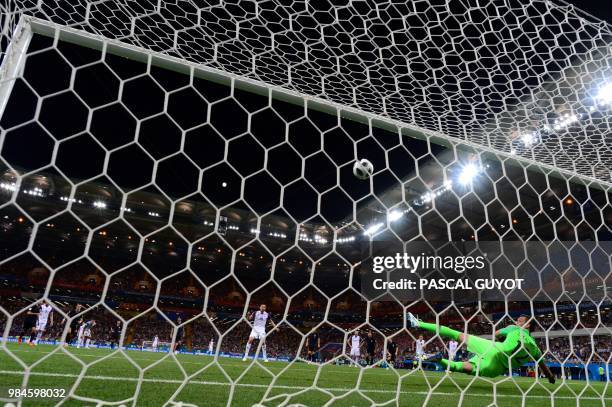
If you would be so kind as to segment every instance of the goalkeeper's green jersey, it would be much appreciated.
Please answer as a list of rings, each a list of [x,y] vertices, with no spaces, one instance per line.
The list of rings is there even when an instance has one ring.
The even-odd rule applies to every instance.
[[[505,340],[499,344],[501,345],[498,349],[502,350],[507,357],[503,357],[499,358],[504,367],[508,369],[508,364],[509,360],[514,368],[516,368],[529,362],[537,362],[542,355],[542,352],[537,345],[535,340],[530,334],[528,330],[515,325],[512,325],[500,330],[500,334],[505,335]]]

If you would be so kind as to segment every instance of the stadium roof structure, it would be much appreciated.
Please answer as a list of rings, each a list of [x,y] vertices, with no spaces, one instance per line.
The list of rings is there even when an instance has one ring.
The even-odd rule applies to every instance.
[[[378,1],[200,1],[107,0],[79,1],[4,1],[0,10],[3,21],[3,51],[19,18],[25,14],[257,81],[272,85],[395,121],[420,131],[454,137],[501,153],[526,158],[541,165],[608,184],[612,183],[612,137],[610,133],[610,114],[612,110],[612,27],[560,0],[515,0],[493,1],[468,0]]]

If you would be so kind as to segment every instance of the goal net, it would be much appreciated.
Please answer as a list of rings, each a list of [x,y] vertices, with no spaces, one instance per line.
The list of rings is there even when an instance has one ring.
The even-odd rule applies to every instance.
[[[10,404],[125,405],[511,405],[610,405],[612,202],[612,69],[611,26],[560,1],[280,1],[78,1],[5,1],[0,4],[0,333],[0,401]],[[158,352],[138,352],[152,347],[156,335]]]

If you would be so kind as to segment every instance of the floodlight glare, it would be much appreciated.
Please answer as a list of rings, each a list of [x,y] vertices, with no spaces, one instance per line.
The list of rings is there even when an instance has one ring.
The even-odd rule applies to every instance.
[[[607,83],[599,89],[598,93],[596,97],[596,101],[598,105],[612,105],[612,83]]]
[[[536,142],[537,140],[536,135],[533,133],[525,133],[521,137],[520,136],[521,140],[525,146],[530,146]]]
[[[390,222],[391,222],[395,221],[401,218],[403,214],[401,211],[397,210],[394,210],[387,214],[387,217]]]
[[[385,225],[382,223],[377,223],[375,224],[370,226],[365,230],[364,235],[371,236],[373,235]]]
[[[463,185],[466,185],[472,182],[473,179],[477,176],[478,172],[478,167],[474,164],[466,164],[468,165],[464,166],[458,178],[458,182]]]

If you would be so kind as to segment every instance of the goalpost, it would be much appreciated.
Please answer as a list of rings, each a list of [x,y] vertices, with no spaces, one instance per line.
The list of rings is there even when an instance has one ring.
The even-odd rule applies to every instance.
[[[7,1],[2,6],[2,66],[0,72],[0,220],[0,279],[7,294],[0,304],[1,356],[10,366],[0,374],[23,389],[64,374],[67,402],[137,405],[159,384],[158,403],[197,404],[197,385],[217,395],[213,403],[274,405],[351,403],[366,405],[503,403],[610,403],[608,376],[611,349],[612,151],[608,142],[612,108],[610,27],[561,2],[512,0],[496,7],[475,1],[472,8],[455,2],[356,2],[320,3],[163,1],[121,2],[101,0],[54,5]],[[415,341],[424,333],[426,355],[448,355],[448,338],[408,327],[406,313],[491,341],[496,331],[528,313],[542,358],[506,370],[499,380],[451,373],[415,355]],[[484,256],[491,274],[458,272],[469,279],[491,277],[525,281],[522,287],[448,291],[376,289],[375,256]],[[152,350],[154,331],[172,341],[158,343],[159,359],[141,359],[125,345],[89,359],[58,345],[34,361],[9,339],[19,335],[28,307],[50,299],[58,323],[46,331],[61,344],[76,319],[96,320],[95,339]],[[253,323],[246,316],[265,303],[276,325],[252,349],[249,361],[237,366]],[[350,351],[347,342],[357,328],[376,342],[372,364],[347,371]],[[113,399],[90,381],[121,381],[118,369],[133,370],[133,388]],[[557,387],[525,379],[536,373],[544,360],[558,378]],[[305,365],[308,340],[315,331],[321,338],[318,361]],[[439,264],[418,277],[456,278]],[[68,373],[50,371],[46,361],[79,365]],[[365,159],[374,174],[356,176],[353,166]],[[176,355],[170,351],[178,341],[194,355]],[[395,364],[387,363],[390,341],[398,346]],[[273,364],[263,364],[260,356],[264,342]],[[172,376],[159,376],[164,363],[172,363]],[[457,360],[468,360],[465,342],[460,344]],[[0,394],[8,404],[26,399]],[[85,309],[72,313],[75,303],[85,304]]]

